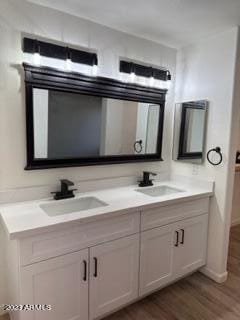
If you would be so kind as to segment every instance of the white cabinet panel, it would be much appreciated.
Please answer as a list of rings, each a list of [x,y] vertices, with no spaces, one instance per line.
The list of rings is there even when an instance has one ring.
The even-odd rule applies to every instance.
[[[88,320],[88,275],[85,279],[86,264],[83,262],[88,262],[88,248],[79,252],[69,254],[25,267],[21,267],[21,304],[36,304],[51,305],[52,309],[51,311],[35,311],[21,312],[21,320]]]
[[[141,237],[140,275],[140,295],[144,295],[160,288],[172,281],[189,273],[196,270],[205,264],[206,260],[207,239],[208,219],[208,215],[206,214],[200,216],[184,220],[176,223],[142,232]]]
[[[174,268],[174,272],[177,276],[181,276],[191,272],[204,265],[206,261],[207,238],[208,224],[208,215],[201,215],[201,216],[179,222],[176,226],[176,229],[179,234],[179,243],[177,247],[174,247],[174,258],[173,262]]]
[[[154,208],[144,210],[141,214],[141,230],[146,230],[158,227],[172,223],[203,214],[208,213],[209,209],[209,198],[203,198],[195,200],[183,202],[171,205],[161,206]]]
[[[173,274],[173,264],[172,266],[174,248],[173,250],[174,232],[174,226],[171,225],[153,229],[142,233],[141,238],[140,268],[140,295],[144,295],[152,291],[157,289],[171,281]]]
[[[90,306],[90,318],[91,320],[99,317],[116,309],[138,297],[138,285],[139,263],[139,235],[134,235],[129,237],[124,238],[90,248],[90,262],[91,266],[90,275],[90,292],[89,296]]]
[[[140,213],[136,212],[137,213],[125,214],[107,219],[77,225],[77,226],[64,230],[45,233],[31,237],[26,238],[20,241],[20,257],[21,265],[26,265],[68,253],[73,252],[108,241],[116,239],[139,232],[140,224]]]

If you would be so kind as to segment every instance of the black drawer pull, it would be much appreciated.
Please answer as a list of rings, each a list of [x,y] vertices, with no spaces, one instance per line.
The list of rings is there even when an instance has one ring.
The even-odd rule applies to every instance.
[[[83,281],[87,281],[87,262],[88,261],[84,260],[83,259],[84,271]]]
[[[98,273],[98,261],[96,257],[93,258],[94,262],[94,272],[93,276],[96,277],[97,277]]]
[[[182,238],[180,244],[184,244],[185,236],[185,230],[183,229],[181,229],[182,234]]]
[[[176,239],[175,247],[178,247],[179,243],[179,232],[177,231],[175,231],[177,236]]]

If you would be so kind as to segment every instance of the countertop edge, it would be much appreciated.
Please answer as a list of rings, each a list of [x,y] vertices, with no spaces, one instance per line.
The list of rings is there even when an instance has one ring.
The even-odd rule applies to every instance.
[[[155,202],[151,204],[140,205],[138,206],[130,207],[118,210],[115,210],[92,216],[88,217],[85,217],[70,221],[65,221],[61,222],[51,225],[46,226],[42,226],[38,228],[33,228],[21,231],[11,232],[8,230],[4,220],[0,213],[0,221],[4,229],[8,236],[9,240],[20,240],[29,237],[33,237],[40,234],[56,231],[61,231],[73,226],[85,224],[109,218],[133,213],[138,212],[140,213],[141,210],[153,209],[157,207],[162,207],[171,204],[186,202],[186,201],[199,199],[213,196],[213,191],[207,191],[199,194],[183,196],[183,197]]]

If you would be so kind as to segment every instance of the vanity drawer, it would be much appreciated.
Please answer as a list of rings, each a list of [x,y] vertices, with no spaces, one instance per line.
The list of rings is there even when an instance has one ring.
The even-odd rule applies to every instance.
[[[147,230],[174,222],[187,218],[192,217],[203,214],[209,212],[209,198],[198,199],[197,200],[184,202],[172,205],[162,206],[147,210],[141,212],[141,230]]]
[[[112,218],[100,220],[96,222],[85,223],[76,227],[71,227],[68,229],[60,231],[55,231],[41,234],[36,236],[23,239],[19,241],[20,251],[20,262],[22,266],[25,265],[44,260],[71,252],[77,251],[81,249],[93,246],[101,243],[119,238],[139,232],[140,226],[140,213],[136,212],[137,213],[126,214]]]

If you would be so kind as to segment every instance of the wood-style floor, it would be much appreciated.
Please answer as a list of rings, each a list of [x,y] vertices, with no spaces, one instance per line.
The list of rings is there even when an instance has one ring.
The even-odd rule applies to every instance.
[[[229,270],[228,280],[222,284],[217,284],[200,273],[196,273],[170,286],[169,286],[154,294],[106,318],[105,320],[221,320],[240,320],[240,225],[231,228],[230,245],[228,264],[228,272]],[[0,320],[8,320],[8,317],[0,317]]]

